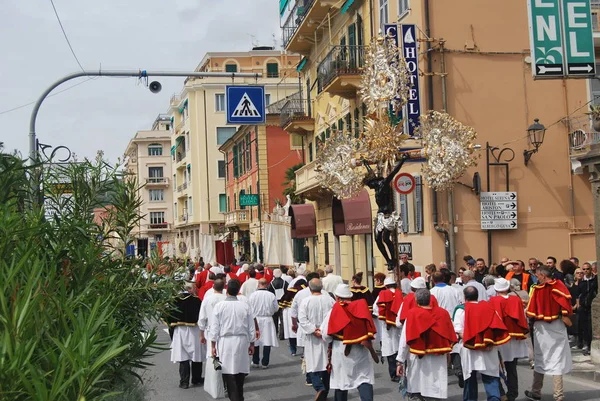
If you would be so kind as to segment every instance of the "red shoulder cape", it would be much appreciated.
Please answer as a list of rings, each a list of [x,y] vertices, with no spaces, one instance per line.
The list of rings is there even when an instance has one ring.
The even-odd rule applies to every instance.
[[[406,318],[406,339],[410,352],[417,355],[434,354],[442,355],[451,352],[453,346],[457,341],[457,337],[451,320],[447,311],[437,306],[430,308],[417,307],[411,309]]]
[[[473,349],[479,349],[495,345],[501,345],[507,342],[511,339],[507,328],[500,317],[489,302],[481,301],[477,303],[469,302],[465,303],[465,319],[463,337],[463,343],[466,348]]]
[[[516,296],[510,296],[506,298],[502,296],[495,296],[490,298],[490,303],[492,306],[500,316],[507,327],[510,335],[513,339],[520,340],[525,339],[529,329],[525,314],[520,297]]]
[[[412,292],[406,296],[401,304],[402,306],[402,310],[400,316],[400,321],[403,323],[406,319],[406,317],[409,311],[417,306],[416,301],[415,294],[416,293]],[[430,307],[437,307],[439,306],[435,296],[431,295],[430,298]],[[398,304],[398,308],[400,307]]]
[[[395,323],[398,309],[394,313],[394,304],[398,305],[398,308],[402,303],[403,296],[401,291],[396,289],[395,293],[388,289],[385,289],[380,292],[378,296],[378,304],[379,312],[378,319],[386,322],[387,324],[395,326]]]
[[[559,280],[553,280],[543,284],[533,286],[530,299],[526,309],[527,316],[537,320],[552,321],[558,319],[562,316],[567,316],[572,314],[571,296],[566,286]]]
[[[197,290],[197,296],[200,300],[204,300],[204,297],[206,293],[209,289],[213,288],[214,281],[206,281],[202,287]]]
[[[350,302],[336,302],[333,306],[328,325],[328,333],[338,339],[343,341],[343,344],[354,344],[359,343],[365,340],[374,338],[376,330],[372,317],[367,304],[363,298],[359,300]]]

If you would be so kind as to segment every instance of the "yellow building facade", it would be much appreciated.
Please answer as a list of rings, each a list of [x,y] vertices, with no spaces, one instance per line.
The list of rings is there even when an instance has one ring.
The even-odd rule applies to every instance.
[[[403,221],[397,241],[403,249],[412,249],[412,262],[421,272],[426,264],[447,261],[455,268],[463,264],[462,257],[467,254],[486,259],[488,265],[505,257],[525,260],[531,256],[545,260],[550,254],[560,260],[575,256],[582,260],[595,260],[594,212],[588,171],[577,165],[576,157],[587,151],[589,145],[600,142],[599,134],[593,131],[587,111],[597,85],[587,79],[534,80],[531,71],[530,43],[526,2],[502,2],[467,0],[459,3],[423,0],[331,1],[288,1],[280,2],[285,49],[303,55],[300,68],[304,101],[283,125],[286,131],[305,135],[306,166],[296,173],[297,192],[314,204],[318,235],[306,239],[311,268],[332,264],[346,280],[356,271],[371,273],[387,270],[370,234],[349,234],[336,228],[336,222],[348,224],[347,211],[361,210],[341,203],[319,185],[314,169],[318,138],[326,140],[334,129],[361,133],[364,114],[362,104],[357,94],[365,46],[383,30],[384,24],[416,24],[421,111],[444,110],[461,122],[476,129],[482,150],[478,152],[478,166],[468,170],[451,192],[434,193],[421,176],[421,162],[406,163],[401,171],[412,173],[417,188],[407,196],[396,195],[396,209],[402,212]],[[479,175],[482,191],[495,191],[515,191],[519,195],[516,210],[518,229],[493,231],[490,243],[487,230],[481,230],[480,200],[475,173]],[[527,130],[536,117],[547,128],[544,142],[525,166],[523,151],[534,148],[528,143]],[[508,170],[491,165],[488,178],[486,157],[489,153],[490,163],[506,161]],[[371,193],[369,207],[373,219],[377,208]],[[407,141],[407,149],[420,146],[419,140]]]
[[[204,72],[261,73],[261,78],[188,78],[181,93],[172,97],[169,110],[173,125],[171,140],[172,178],[174,221],[177,245],[177,256],[194,258],[201,257],[201,236],[223,233],[227,205],[224,182],[226,172],[225,161],[218,148],[236,133],[238,126],[226,124],[226,85],[264,85],[267,104],[283,99],[297,91],[298,75],[295,69],[300,57],[268,48],[259,47],[247,52],[210,52],[205,55],[195,71]]]

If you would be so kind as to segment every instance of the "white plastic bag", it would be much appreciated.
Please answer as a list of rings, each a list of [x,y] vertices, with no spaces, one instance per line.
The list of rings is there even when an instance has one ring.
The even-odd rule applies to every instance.
[[[215,371],[213,362],[212,358],[208,358],[205,364],[205,372],[204,385],[203,387],[205,391],[215,399],[221,398],[225,398],[224,384],[221,370]]]

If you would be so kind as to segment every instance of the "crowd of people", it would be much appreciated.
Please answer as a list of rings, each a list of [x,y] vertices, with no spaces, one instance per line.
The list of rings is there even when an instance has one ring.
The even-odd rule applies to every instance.
[[[356,389],[362,401],[374,400],[374,363],[387,363],[389,377],[411,400],[447,399],[449,368],[457,377],[465,401],[477,400],[479,376],[489,400],[516,400],[519,394],[518,359],[528,359],[534,372],[532,386],[524,392],[529,400],[540,400],[544,375],[553,376],[554,400],[564,401],[562,376],[571,370],[571,346],[589,354],[591,340],[591,304],[598,291],[596,264],[584,263],[580,267],[577,258],[556,263],[556,258],[548,257],[545,264],[532,257],[526,266],[523,261],[506,258],[488,268],[484,260],[466,256],[464,265],[455,274],[444,264],[426,266],[424,275],[418,274],[406,255],[401,255],[402,264],[393,272],[375,274],[373,289],[364,286],[362,273],[355,274],[348,285],[330,266],[309,273],[303,263],[293,267],[265,268],[262,264],[236,263],[226,266],[211,264],[191,266],[184,290],[177,299],[175,311],[168,319],[172,341],[171,361],[179,364],[180,388],[201,384],[214,399],[227,395],[231,401],[243,400],[244,379],[254,369],[269,369],[271,348],[286,340],[290,355],[301,356],[302,379],[315,390],[315,400],[326,400],[331,391],[335,401],[348,400],[348,391]]]

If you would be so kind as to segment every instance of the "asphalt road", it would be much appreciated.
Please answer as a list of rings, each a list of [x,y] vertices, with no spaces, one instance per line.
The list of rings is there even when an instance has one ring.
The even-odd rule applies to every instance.
[[[269,370],[252,369],[245,383],[245,400],[254,400],[303,401],[314,399],[315,393],[312,388],[305,385],[300,366],[301,362],[300,357],[293,357],[288,353],[287,342],[280,342],[280,347],[272,350]],[[150,401],[205,401],[214,400],[200,387],[191,387],[186,390],[178,388],[178,365],[170,362],[170,351],[166,350],[150,358],[154,366],[143,374],[147,390],[146,399]],[[564,378],[565,398],[569,401],[585,401],[600,400],[600,383],[568,375]],[[391,382],[388,378],[386,365],[378,364],[376,369],[375,400],[403,400],[397,389],[397,384]],[[526,400],[523,394],[524,390],[530,389],[533,373],[526,364],[519,366],[520,400]],[[462,401],[462,393],[454,376],[449,376],[449,401]],[[542,401],[552,401],[552,379],[546,378],[544,385]],[[169,339],[168,334],[162,330],[164,326],[159,329],[159,342],[168,343]],[[479,388],[479,400],[487,399],[481,382]],[[358,400],[358,393],[352,390],[349,394],[349,399]],[[329,400],[333,400],[333,392],[330,392]]]

